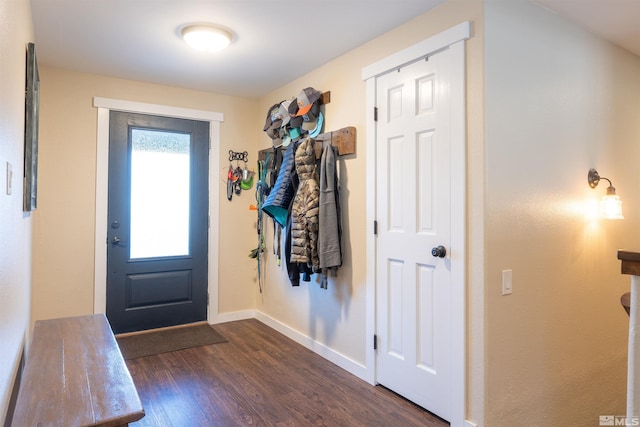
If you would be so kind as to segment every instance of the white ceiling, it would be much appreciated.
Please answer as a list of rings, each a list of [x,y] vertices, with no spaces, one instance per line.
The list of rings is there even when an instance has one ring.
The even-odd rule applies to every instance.
[[[43,65],[154,83],[251,98],[261,96],[293,80],[381,34],[441,4],[446,0],[31,0],[38,60]],[[532,0],[640,56],[640,0]],[[231,46],[224,51],[209,54],[191,50],[178,36],[179,26],[201,22],[218,24],[232,30],[234,37]]]
[[[31,0],[38,60],[41,64],[60,68],[251,98],[263,95],[444,2],[444,0]],[[186,24],[203,22],[217,24],[231,30],[234,35],[231,46],[220,52],[208,54],[191,49],[178,36],[178,28]]]

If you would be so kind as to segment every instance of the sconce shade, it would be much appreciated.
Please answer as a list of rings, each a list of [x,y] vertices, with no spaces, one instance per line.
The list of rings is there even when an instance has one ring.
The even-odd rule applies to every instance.
[[[615,188],[611,186],[607,188],[607,194],[602,197],[600,210],[602,216],[607,219],[624,219],[622,212],[622,202],[619,196],[615,192]]]
[[[231,34],[223,29],[209,25],[192,25],[183,28],[181,33],[184,40],[187,44],[195,49],[208,52],[213,52],[221,50],[228,46],[231,41]]]
[[[624,219],[622,212],[622,202],[620,198],[616,193],[611,181],[607,178],[601,177],[595,169],[590,169],[588,175],[588,182],[591,188],[596,188],[602,178],[610,183],[606,193],[602,198],[600,205],[600,217],[607,219]]]

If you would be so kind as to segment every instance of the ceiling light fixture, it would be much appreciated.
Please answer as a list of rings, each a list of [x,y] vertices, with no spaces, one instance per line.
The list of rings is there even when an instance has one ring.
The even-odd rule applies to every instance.
[[[605,177],[601,177],[596,170],[592,168],[588,173],[588,183],[591,188],[596,188],[601,179],[608,181],[609,185],[606,193],[602,198],[600,208],[601,215],[607,219],[624,219],[622,212],[622,202],[620,198],[616,193],[611,181]]]
[[[228,46],[231,41],[231,34],[227,31],[221,28],[211,25],[190,25],[183,28],[181,32],[182,37],[187,44],[195,49],[208,52],[213,52],[221,50]]]

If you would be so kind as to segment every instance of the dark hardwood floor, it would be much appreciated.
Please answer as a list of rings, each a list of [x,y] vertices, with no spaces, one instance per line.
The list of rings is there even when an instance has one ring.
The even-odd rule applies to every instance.
[[[443,427],[449,424],[382,387],[374,387],[347,372],[256,320],[244,320],[214,326],[229,342],[141,358],[127,361],[146,413],[146,417],[130,426],[173,426],[180,427],[203,426],[378,426],[416,426]]]

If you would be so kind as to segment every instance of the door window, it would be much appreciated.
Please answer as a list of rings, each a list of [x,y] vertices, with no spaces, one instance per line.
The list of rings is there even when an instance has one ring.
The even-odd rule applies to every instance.
[[[130,259],[182,256],[189,256],[190,178],[190,152],[191,138],[190,134],[165,131],[133,128],[131,138],[131,202]]]

